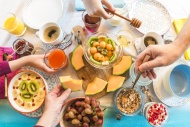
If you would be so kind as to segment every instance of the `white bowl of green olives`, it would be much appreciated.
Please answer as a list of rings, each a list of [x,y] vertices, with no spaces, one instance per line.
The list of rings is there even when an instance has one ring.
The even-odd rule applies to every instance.
[[[60,127],[74,127],[78,126],[85,127],[102,127],[104,122],[104,112],[100,107],[100,102],[95,99],[96,98],[82,97],[78,97],[68,100],[63,106],[63,111],[62,116],[60,122]]]
[[[98,32],[88,37],[83,45],[85,52],[84,56],[87,62],[91,65],[96,68],[103,69],[110,68],[112,67],[120,61],[122,56],[122,48],[120,44],[117,40],[117,38],[114,34],[108,33]]]
[[[16,110],[22,113],[30,113],[35,111],[41,107],[44,102],[46,94],[47,94],[48,87],[46,82],[42,76],[38,73],[30,70],[25,70],[21,71],[14,76],[10,82],[8,88],[8,99],[11,106]]]

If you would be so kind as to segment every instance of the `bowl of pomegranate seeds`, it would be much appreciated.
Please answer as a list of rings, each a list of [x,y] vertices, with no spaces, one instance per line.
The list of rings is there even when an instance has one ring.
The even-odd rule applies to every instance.
[[[150,103],[146,103],[144,106],[143,112],[145,117],[149,123],[150,124],[153,126],[157,126],[157,127],[161,126],[166,123],[166,122],[168,118],[168,110],[167,106],[163,105],[165,104],[153,102],[148,102]]]

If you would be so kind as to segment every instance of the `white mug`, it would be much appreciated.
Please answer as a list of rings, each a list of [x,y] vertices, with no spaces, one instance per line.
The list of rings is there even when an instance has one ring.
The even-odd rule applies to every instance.
[[[36,36],[39,37],[42,42],[46,44],[55,45],[61,43],[64,39],[65,35],[64,37],[65,33],[64,35],[63,32],[60,26],[56,23],[50,22],[51,23],[47,23],[42,26],[39,30],[39,31],[36,32]],[[44,32],[48,31],[48,27],[49,29],[51,28],[53,27],[57,29],[57,31],[55,29],[53,32],[53,34],[51,34],[50,33],[49,31],[48,37],[49,35],[50,34],[51,37],[52,36],[54,33],[59,34],[55,36],[57,36],[56,38],[54,35],[55,38],[49,41],[45,40],[44,36],[45,36],[46,33]],[[59,33],[55,33],[57,32]]]
[[[145,41],[146,37],[151,37],[155,39],[157,43],[157,45],[164,44],[164,41],[162,37],[160,37],[162,36],[154,32],[149,32],[143,36],[141,40],[141,47],[142,51],[146,49],[144,48],[148,47],[145,45]]]

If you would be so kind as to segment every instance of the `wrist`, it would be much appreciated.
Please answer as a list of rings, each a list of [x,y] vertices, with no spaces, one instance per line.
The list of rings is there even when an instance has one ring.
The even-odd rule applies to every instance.
[[[31,66],[32,61],[31,63],[31,61],[35,59],[32,59],[32,55],[29,55],[21,58],[22,60],[23,66]]]
[[[186,50],[189,46],[189,44],[184,41],[186,40],[181,40],[177,39],[172,43],[175,47],[175,50],[173,51],[177,51],[179,55],[182,55]]]
[[[45,111],[39,120],[36,125],[44,126],[45,127],[53,127],[55,123],[56,119],[55,115],[54,114],[54,113],[47,111]]]

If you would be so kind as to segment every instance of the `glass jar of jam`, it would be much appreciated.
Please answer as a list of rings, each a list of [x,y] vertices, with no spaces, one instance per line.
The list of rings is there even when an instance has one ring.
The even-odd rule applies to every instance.
[[[13,48],[16,52],[18,54],[22,56],[31,55],[31,51],[32,52],[34,48],[33,44],[32,44],[29,42],[23,39],[18,39],[14,41],[13,44]]]

